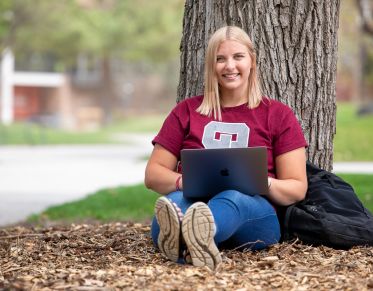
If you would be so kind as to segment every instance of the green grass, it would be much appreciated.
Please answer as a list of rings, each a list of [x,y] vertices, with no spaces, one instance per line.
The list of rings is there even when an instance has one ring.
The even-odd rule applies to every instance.
[[[337,176],[339,176],[352,185],[360,200],[362,201],[363,205],[373,213],[373,175],[351,174],[340,174]]]
[[[149,115],[128,117],[103,128],[92,132],[72,132],[54,129],[26,123],[16,123],[8,126],[0,125],[0,145],[37,145],[46,144],[50,145],[61,144],[103,144],[121,142],[115,138],[115,135],[123,133],[151,133],[159,130],[165,117],[164,115],[159,114],[157,115]]]
[[[145,188],[145,185],[134,185],[136,186],[114,188],[101,190],[80,200],[71,202],[56,206],[53,206],[47,209],[40,214],[31,216],[28,220],[35,223],[45,221],[58,221],[62,220],[68,222],[89,220],[110,221],[142,221],[151,219],[155,202],[159,195]]]
[[[9,126],[4,126],[0,125],[0,145],[39,145],[46,144],[50,145],[57,144],[93,144],[108,143],[112,142],[109,134],[105,130],[94,132],[88,132],[82,133],[74,132],[70,132],[59,130],[43,127],[37,125],[16,123]]]
[[[136,185],[136,186],[108,189],[99,191],[81,200],[63,204],[58,206],[51,207],[38,215],[34,215],[29,218],[29,222],[38,223],[44,221],[63,221],[68,222],[89,220],[110,221],[149,221],[153,214],[154,203],[159,196],[155,193],[146,189],[144,185]],[[345,175],[339,175],[353,185],[354,189],[365,206],[373,213],[373,182],[372,184],[373,175]]]
[[[134,116],[120,121],[115,123],[107,128],[105,129],[110,133],[127,132],[131,133],[132,132],[141,133],[154,132],[158,131],[161,127],[165,118],[165,114],[155,114],[157,115],[152,115]]]
[[[336,134],[334,140],[334,161],[373,161],[373,115],[360,117],[356,115],[357,108],[355,105],[348,103],[339,103],[337,107],[337,121]]]

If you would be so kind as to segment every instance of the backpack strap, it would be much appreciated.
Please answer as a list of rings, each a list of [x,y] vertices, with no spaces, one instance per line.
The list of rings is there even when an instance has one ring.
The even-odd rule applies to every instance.
[[[290,216],[292,211],[296,204],[296,203],[287,207],[287,208],[285,212],[284,222],[283,226],[284,226],[283,236],[283,240],[289,240],[293,237],[292,236],[289,232],[289,226]]]

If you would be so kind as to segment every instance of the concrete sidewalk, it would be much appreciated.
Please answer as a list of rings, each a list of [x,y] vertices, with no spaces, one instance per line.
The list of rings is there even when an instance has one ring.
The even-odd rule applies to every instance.
[[[50,206],[82,198],[91,193],[104,188],[137,184],[143,182],[146,159],[150,154],[152,149],[151,140],[155,134],[127,134],[119,137],[127,142],[122,145],[65,146],[6,146],[0,147],[0,226],[17,222],[23,220],[31,214],[39,212]],[[373,174],[373,162],[355,162],[353,163],[335,163],[334,168],[336,173],[354,173]]]
[[[126,135],[126,144],[120,145],[67,146],[6,146],[0,147],[0,226],[17,222],[23,220],[28,216],[41,211],[50,206],[82,198],[101,189],[105,188],[143,183],[146,160],[152,150],[151,139],[154,135]]]
[[[373,174],[373,162],[335,162],[333,165],[333,172],[338,174],[339,173],[361,174]]]

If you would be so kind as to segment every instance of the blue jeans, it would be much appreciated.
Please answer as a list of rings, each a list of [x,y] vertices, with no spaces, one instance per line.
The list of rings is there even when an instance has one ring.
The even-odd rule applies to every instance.
[[[272,205],[263,197],[259,195],[249,196],[234,190],[228,190],[220,193],[209,200],[205,201],[211,210],[216,224],[216,233],[214,238],[215,242],[219,248],[237,249],[246,250],[244,249],[259,250],[278,242],[280,238],[280,225],[275,211]],[[177,204],[183,213],[196,201],[184,198],[181,191],[169,193],[166,197]],[[159,226],[157,220],[153,217],[151,233],[154,244],[157,245],[157,241],[159,233]]]

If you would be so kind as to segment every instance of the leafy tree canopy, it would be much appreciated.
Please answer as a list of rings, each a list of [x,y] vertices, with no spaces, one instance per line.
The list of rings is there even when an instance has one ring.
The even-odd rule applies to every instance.
[[[93,0],[89,1],[67,0],[0,0],[0,48],[10,47],[14,51],[21,54],[25,52],[51,52],[65,62],[73,61],[78,54],[82,53],[98,57],[118,57],[130,60],[142,60],[154,62],[158,62],[173,58],[178,54],[178,48],[182,25],[183,0],[139,0],[135,1],[129,0]]]

